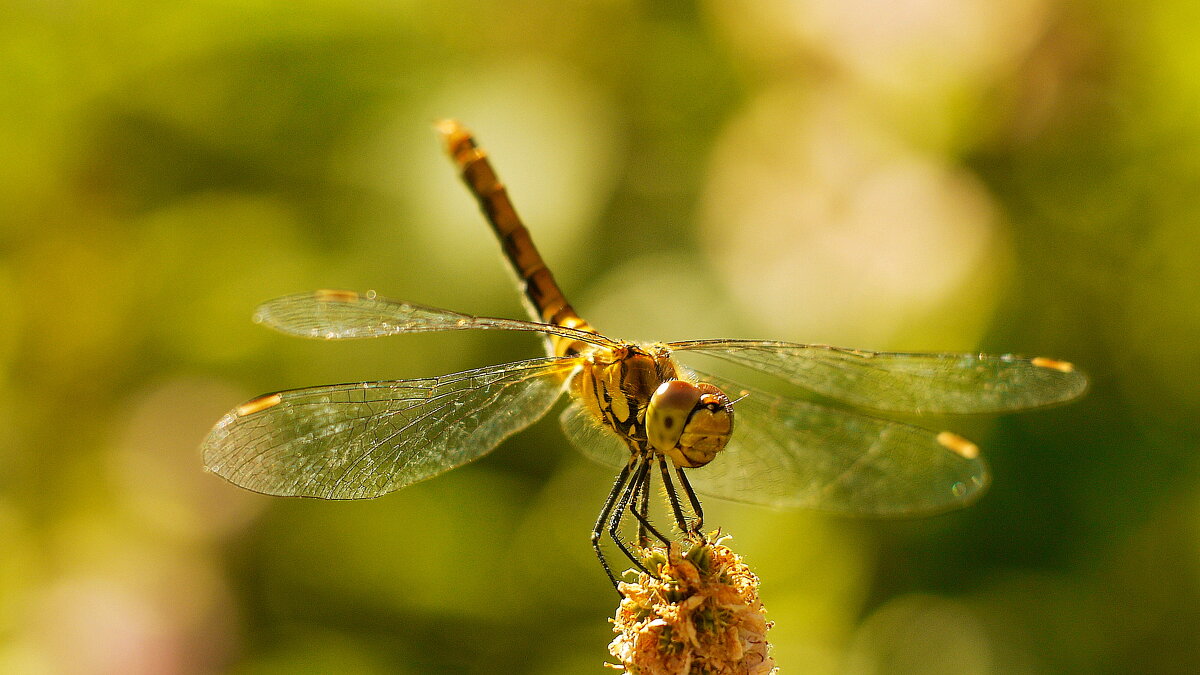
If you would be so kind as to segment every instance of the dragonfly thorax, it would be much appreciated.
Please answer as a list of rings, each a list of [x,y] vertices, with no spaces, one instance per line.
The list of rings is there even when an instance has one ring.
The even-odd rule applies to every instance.
[[[694,383],[679,379],[679,373],[668,349],[660,345],[624,345],[618,348],[598,350],[590,355],[572,385],[573,394],[605,426],[624,439],[634,451],[658,451],[678,466],[690,468],[706,465],[728,442],[733,428],[733,408],[729,398],[719,388],[707,383]]]

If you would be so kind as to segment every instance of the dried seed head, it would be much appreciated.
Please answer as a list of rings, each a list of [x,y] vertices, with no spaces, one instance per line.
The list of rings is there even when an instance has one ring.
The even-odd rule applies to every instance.
[[[608,648],[621,663],[612,667],[637,675],[767,675],[775,672],[774,662],[768,654],[767,630],[773,625],[764,618],[764,609],[757,595],[758,579],[734,552],[714,540],[694,545],[685,555],[676,545],[650,550],[643,561],[647,568],[657,572],[659,579],[642,572],[635,583],[621,583],[619,589],[624,596],[614,620],[614,630],[618,634]]]

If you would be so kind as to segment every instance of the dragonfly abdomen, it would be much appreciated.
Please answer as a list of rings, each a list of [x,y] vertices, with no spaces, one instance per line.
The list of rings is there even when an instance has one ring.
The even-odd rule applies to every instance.
[[[473,193],[500,243],[510,267],[518,278],[529,307],[532,318],[543,322],[591,331],[591,327],[578,314],[568,302],[533,242],[531,236],[516,212],[503,183],[499,180],[484,151],[478,147],[469,131],[453,120],[444,120],[437,125],[449,153],[455,162],[464,181]],[[581,352],[585,346],[577,341],[552,338],[556,355],[572,355]]]

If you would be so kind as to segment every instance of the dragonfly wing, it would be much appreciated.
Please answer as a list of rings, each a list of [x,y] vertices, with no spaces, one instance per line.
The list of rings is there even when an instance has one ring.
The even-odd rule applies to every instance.
[[[603,427],[601,423],[577,401],[573,400],[561,414],[560,423],[569,441],[588,458],[604,466],[617,469],[624,467],[629,461],[631,451],[624,442],[613,432]]]
[[[486,454],[507,437],[543,417],[561,393],[561,384],[574,366],[573,360],[548,358],[518,362],[431,378],[324,386],[280,392],[253,399],[222,417],[202,445],[205,467],[240,486],[264,494],[342,499],[372,498],[439,474]]]
[[[290,295],[267,301],[258,307],[254,316],[255,321],[285,333],[302,337],[321,339],[340,339],[367,338],[406,333],[477,329],[527,331],[561,336],[603,346],[617,346],[615,341],[593,333],[561,326],[508,319],[481,317],[384,298],[370,292],[364,294],[341,290],[323,290],[314,292]]]
[[[733,397],[744,397],[735,404],[735,427],[730,443],[709,465],[688,471],[694,488],[703,493],[736,501],[780,507],[802,507],[848,514],[889,516],[931,514],[964,505],[982,492],[988,481],[987,468],[974,445],[958,436],[779,396],[740,385],[715,376],[701,375],[700,379],[714,383]]]
[[[671,349],[708,355],[771,374],[816,393],[867,408],[895,412],[940,413],[993,413],[1026,409],[1068,401],[1085,393],[1088,379],[1066,362],[1043,358],[1023,358],[1010,355],[943,353],[887,353],[781,342],[738,340],[703,340],[668,344]]]

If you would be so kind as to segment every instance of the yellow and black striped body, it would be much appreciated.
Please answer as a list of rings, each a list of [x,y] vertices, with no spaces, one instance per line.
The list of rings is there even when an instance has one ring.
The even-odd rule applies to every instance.
[[[626,345],[615,349],[600,349],[589,354],[586,362],[571,382],[571,395],[598,418],[601,423],[635,447],[645,450],[647,441],[646,411],[655,392],[664,382],[677,379],[678,373],[666,347]]]
[[[519,280],[533,318],[538,321],[588,331],[594,330],[580,317],[568,302],[536,248],[527,229],[517,214],[504,185],[497,176],[488,159],[485,151],[478,147],[471,133],[456,121],[444,120],[437,124],[448,152],[458,167],[464,181],[474,195],[499,240],[511,268]],[[584,344],[574,340],[552,337],[554,355],[560,356],[578,354],[586,348]]]
[[[711,385],[681,382],[669,349],[662,344],[603,346],[571,337],[549,334],[550,350],[553,356],[579,356],[579,366],[568,386],[571,395],[603,425],[625,441],[634,457],[655,455],[668,457],[676,466],[692,468],[705,465],[725,446],[732,432],[732,406],[727,396]],[[539,322],[595,333],[566,300],[517,213],[502,182],[469,131],[454,120],[444,120],[437,125],[449,153],[500,242],[503,251],[522,288],[532,317]]]

